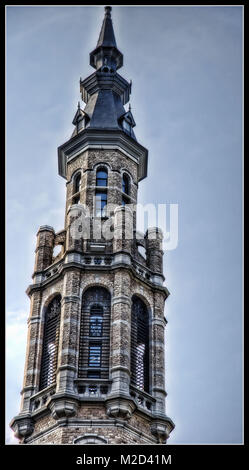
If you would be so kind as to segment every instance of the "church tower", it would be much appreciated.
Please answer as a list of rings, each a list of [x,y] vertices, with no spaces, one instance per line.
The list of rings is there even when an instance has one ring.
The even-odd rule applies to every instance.
[[[164,285],[162,239],[162,231],[155,227],[149,228],[144,235],[136,231],[136,207],[139,182],[147,176],[148,151],[136,139],[134,132],[135,122],[131,110],[123,108],[129,101],[132,86],[117,72],[123,66],[123,56],[117,47],[111,16],[111,7],[107,6],[96,48],[90,54],[90,65],[96,70],[79,84],[84,110],[79,102],[73,121],[74,129],[71,138],[58,148],[58,172],[66,181],[65,228],[56,233],[51,226],[41,226],[38,230],[33,282],[27,289],[31,304],[28,326],[28,337],[20,413],[12,419],[11,426],[21,444],[165,444],[174,425],[165,410],[165,352],[164,337],[166,322],[164,315],[164,304],[169,292]],[[60,244],[61,252],[55,256],[54,250]]]

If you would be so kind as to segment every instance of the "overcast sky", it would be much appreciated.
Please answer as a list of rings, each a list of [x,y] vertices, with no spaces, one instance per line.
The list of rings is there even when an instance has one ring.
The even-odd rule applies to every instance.
[[[135,131],[138,141],[149,150],[148,176],[139,186],[139,203],[179,203],[179,242],[176,249],[164,254],[164,269],[167,286],[171,294],[166,303],[165,314],[168,321],[166,336],[166,367],[167,413],[177,425],[167,444],[222,443],[242,443],[242,257],[241,253],[242,221],[242,7],[130,7],[113,7],[112,14],[117,44],[124,55],[124,67],[118,72],[132,82],[131,108],[137,125]],[[73,130],[72,120],[80,97],[79,80],[94,72],[89,63],[89,52],[95,49],[104,14],[104,7],[14,7],[7,7],[7,270],[7,411],[6,415],[7,443],[17,443],[8,429],[9,420],[19,412],[25,354],[29,300],[25,292],[32,279],[36,234],[40,225],[51,225],[57,231],[64,228],[65,180],[57,175],[57,147],[69,138]]]

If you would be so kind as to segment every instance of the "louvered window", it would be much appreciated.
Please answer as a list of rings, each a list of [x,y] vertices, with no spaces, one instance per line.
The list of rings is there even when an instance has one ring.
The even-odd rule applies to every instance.
[[[45,315],[43,346],[41,367],[40,382],[40,390],[42,390],[50,385],[55,382],[56,378],[56,374],[58,355],[59,333],[60,323],[61,301],[61,297],[57,295],[51,302],[47,308]]]
[[[89,367],[100,367],[101,365],[101,344],[90,343],[89,346],[89,358],[88,363]]]
[[[79,378],[85,378],[89,377],[94,378],[109,378],[110,331],[110,310],[111,306],[109,293],[104,287],[95,286],[88,289],[83,296],[81,317],[80,332],[79,360],[78,371]]]
[[[132,301],[131,324],[131,384],[140,389],[149,392],[149,319],[147,307],[139,297],[134,296]]]
[[[98,336],[102,336],[103,318],[103,308],[102,306],[97,304],[98,305],[94,305],[91,307],[90,316],[90,325],[89,336],[98,337]]]

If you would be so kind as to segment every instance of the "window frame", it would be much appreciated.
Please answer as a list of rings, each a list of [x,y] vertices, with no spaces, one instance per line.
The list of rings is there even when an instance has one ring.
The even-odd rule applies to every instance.
[[[100,218],[106,217],[106,210],[105,208],[107,204],[107,195],[108,197],[107,191],[96,190],[95,195],[95,216],[98,217],[102,217]],[[105,197],[104,198],[98,199],[96,198],[100,195]],[[100,205],[99,207],[99,203],[100,201]],[[103,204],[104,203],[106,204]]]
[[[96,173],[96,187],[99,188],[107,188],[108,184],[108,171],[106,167],[103,167],[101,166],[97,168]],[[98,173],[102,173],[106,174],[106,177],[100,177],[99,178]],[[99,184],[99,182],[105,182],[105,184]]]

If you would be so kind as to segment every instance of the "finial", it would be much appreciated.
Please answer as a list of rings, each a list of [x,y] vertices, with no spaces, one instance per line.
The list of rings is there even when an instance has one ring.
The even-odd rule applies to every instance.
[[[112,7],[110,6],[105,6],[105,15],[111,17],[111,13]]]
[[[78,108],[80,111],[80,102],[78,100]]]
[[[131,111],[131,104],[129,102],[129,111]]]

